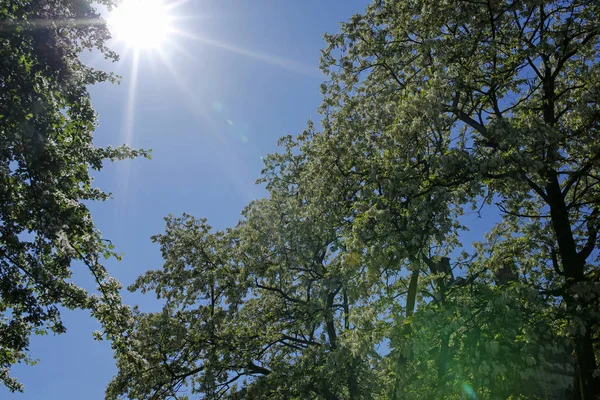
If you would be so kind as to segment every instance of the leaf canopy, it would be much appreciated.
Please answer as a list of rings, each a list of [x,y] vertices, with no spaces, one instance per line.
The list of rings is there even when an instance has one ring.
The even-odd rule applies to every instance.
[[[158,236],[166,262],[164,268],[144,275],[132,289],[155,290],[168,301],[162,313],[137,315],[127,352],[118,356],[119,373],[108,389],[108,398],[190,397],[359,399],[440,398],[597,398],[600,388],[598,365],[599,314],[598,231],[600,222],[599,71],[600,3],[593,1],[511,1],[377,0],[326,38],[321,67],[329,79],[323,84],[322,127],[309,126],[300,136],[281,139],[282,152],[268,156],[261,180],[269,191],[269,198],[250,204],[237,227],[216,233],[194,218],[168,219],[166,234]],[[472,249],[461,241],[465,212],[497,212],[500,221]],[[186,325],[193,314],[196,325]]]

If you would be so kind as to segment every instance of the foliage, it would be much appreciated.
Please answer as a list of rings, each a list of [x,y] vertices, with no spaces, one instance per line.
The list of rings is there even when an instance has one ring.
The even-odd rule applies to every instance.
[[[167,232],[154,238],[160,245],[166,262],[163,269],[149,272],[138,279],[132,289],[153,290],[167,302],[162,312],[153,314],[138,313],[136,329],[127,339],[135,351],[124,354],[117,362],[121,372],[108,388],[109,398],[125,395],[129,398],[173,397],[187,385],[191,391],[213,399],[240,390],[246,396],[270,395],[276,398],[304,398],[309,393],[332,399],[344,391],[377,392],[372,371],[364,366],[366,361],[377,363],[380,357],[369,348],[380,339],[381,333],[371,307],[363,308],[359,301],[363,284],[353,272],[359,265],[334,250],[336,238],[332,229],[318,220],[324,216],[312,214],[312,210],[291,198],[274,196],[251,204],[244,212],[244,219],[236,228],[212,233],[205,220],[197,220],[190,216],[167,218]],[[353,329],[359,326],[363,335],[368,328],[370,335],[359,338],[353,338]]]
[[[96,116],[90,102],[87,86],[99,82],[115,82],[115,76],[86,66],[79,59],[80,52],[95,49],[114,62],[118,57],[106,47],[108,31],[90,0],[28,0],[5,0],[0,5],[0,319],[0,381],[12,391],[22,391],[22,385],[9,375],[9,368],[16,363],[33,363],[28,350],[30,335],[35,334],[62,333],[66,330],[61,321],[59,307],[90,309],[94,315],[107,324],[108,332],[123,322],[127,312],[120,302],[119,283],[109,276],[99,258],[115,256],[112,244],[104,240],[94,225],[85,203],[94,200],[106,200],[110,195],[93,186],[90,169],[101,170],[104,161],[134,157],[148,154],[124,146],[116,148],[98,148],[93,145],[93,132],[96,125]],[[99,286],[100,296],[91,295],[71,281],[73,262],[81,262],[89,268]],[[96,1],[110,8],[113,0]]]
[[[238,227],[213,234],[204,222],[192,218],[168,219],[166,234],[158,236],[166,262],[163,269],[145,274],[132,289],[153,290],[168,300],[162,314],[138,314],[124,352],[118,355],[119,374],[108,388],[108,398],[177,397],[179,391],[202,398],[241,397],[352,399],[369,398],[558,398],[566,393],[577,399],[594,399],[600,392],[600,372],[597,365],[600,286],[597,255],[600,202],[599,92],[600,4],[587,1],[507,1],[379,0],[341,26],[341,33],[327,35],[321,65],[329,80],[323,84],[322,130],[310,125],[301,136],[282,138],[283,152],[268,157],[263,175],[270,197],[250,205]],[[467,211],[497,210],[501,221],[470,251],[460,240],[462,215]]]
[[[597,262],[591,256],[598,243],[598,171],[600,152],[597,141],[598,117],[598,49],[600,29],[597,22],[600,9],[595,2],[484,1],[480,2],[406,1],[375,3],[365,13],[342,25],[342,33],[329,36],[323,66],[332,80],[324,86],[325,98],[323,110],[333,131],[348,131],[358,135],[381,135],[405,148],[405,157],[397,163],[397,170],[418,170],[419,185],[426,187],[413,198],[417,202],[431,190],[444,190],[462,204],[483,200],[497,203],[505,219],[504,241],[526,241],[527,253],[516,253],[506,245],[496,249],[498,259],[516,258],[517,278],[546,298],[548,306],[558,305],[557,315],[567,326],[576,353],[578,376],[575,384],[581,391],[577,396],[591,398],[600,392],[594,341],[597,334],[598,285]]]

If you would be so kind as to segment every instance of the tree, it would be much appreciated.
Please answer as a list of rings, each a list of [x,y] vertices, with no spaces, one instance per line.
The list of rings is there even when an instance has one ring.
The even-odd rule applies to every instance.
[[[505,399],[516,398],[543,399],[561,399],[568,392],[573,374],[571,349],[564,348],[565,339],[556,325],[556,315],[539,293],[515,278],[500,284],[493,271],[497,270],[496,263],[508,254],[495,250],[489,253],[480,245],[481,259],[468,261],[472,274],[466,278],[448,279],[446,292],[437,291],[428,302],[423,303],[417,312],[394,327],[391,334],[392,353],[388,357],[394,380],[389,389],[389,399],[412,398],[417,399],[438,398],[459,399],[466,398]]]
[[[119,284],[109,276],[100,262],[100,256],[114,257],[113,247],[94,226],[90,213],[84,203],[93,200],[106,200],[110,195],[93,186],[90,169],[101,170],[104,161],[147,155],[144,151],[131,150],[126,146],[115,148],[98,148],[93,145],[92,136],[96,123],[96,117],[86,87],[97,82],[114,81],[116,76],[85,66],[78,57],[83,50],[96,50],[115,62],[118,56],[105,46],[110,34],[90,0],[27,1],[7,0],[0,5],[0,310],[0,381],[12,391],[22,391],[22,386],[8,373],[14,363],[32,363],[28,347],[31,334],[62,333],[66,330],[61,321],[59,307],[88,309],[106,325],[108,334],[127,318],[127,309],[120,303]],[[73,262],[83,263],[87,266],[98,284],[100,295],[90,294],[71,281]],[[95,3],[111,7],[113,0],[102,0]]]
[[[569,328],[571,343],[575,350],[577,375],[575,384],[580,398],[591,399],[600,394],[600,377],[597,372],[597,350],[594,346],[598,332],[598,265],[593,253],[598,246],[598,169],[600,156],[597,137],[599,123],[598,104],[598,49],[600,29],[597,23],[600,6],[594,1],[463,1],[457,2],[427,1],[400,2],[377,2],[342,26],[342,33],[328,36],[329,47],[324,53],[323,69],[330,72],[331,81],[324,86],[326,98],[323,111],[334,121],[337,130],[364,131],[396,140],[407,149],[404,168],[417,169],[422,186],[465,195],[463,203],[480,199],[497,202],[513,230],[520,225],[528,226],[524,237],[538,247],[535,271],[521,270],[521,277],[541,294],[552,296]],[[361,120],[348,123],[350,114],[361,114]]]
[[[169,296],[161,322],[190,336],[210,328],[210,318],[193,327],[179,323],[179,310],[203,310],[208,300],[206,263],[224,276],[218,279],[238,289],[234,318],[222,319],[227,328],[226,343],[235,343],[235,356],[210,339],[185,343],[157,324],[159,314],[139,314],[123,346],[129,350],[118,355],[119,373],[109,388],[109,396],[148,399],[161,393],[173,396],[187,383],[201,397],[225,396],[344,399],[379,398],[537,398],[569,394],[576,399],[595,399],[600,393],[598,367],[598,235],[600,148],[597,141],[599,122],[599,3],[586,1],[377,1],[342,25],[340,34],[327,35],[321,63],[329,78],[323,85],[322,130],[311,126],[297,138],[283,138],[283,152],[267,157],[262,179],[269,191],[269,199],[251,205],[239,226],[229,233],[209,234],[231,238],[205,247],[206,259],[199,264],[192,234],[198,229],[184,224],[160,237],[166,261],[165,268],[142,277],[135,288],[171,293],[197,293],[190,299]],[[462,216],[471,206],[475,212],[494,207],[502,219],[470,252],[461,241]],[[281,335],[310,342],[297,345],[293,353],[279,348]],[[243,389],[237,391],[221,384],[234,377]],[[216,251],[226,251],[225,262],[215,262]],[[173,256],[187,272],[173,270]],[[252,372],[249,361],[270,373]],[[306,330],[305,321],[316,323],[316,330]],[[154,339],[164,331],[164,346]],[[179,237],[191,238],[182,246]]]
[[[328,215],[314,214],[314,209],[293,197],[274,194],[271,198],[254,202],[244,211],[244,219],[233,229],[214,232],[205,220],[198,220],[188,215],[179,218],[169,217],[165,234],[153,237],[160,245],[166,262],[161,270],[151,271],[139,278],[131,289],[154,290],[166,303],[161,313],[137,313],[135,328],[125,339],[130,348],[118,355],[119,373],[107,388],[107,398],[177,398],[189,393],[206,398],[258,398],[266,396],[284,399],[318,398],[335,399],[342,395],[358,399],[382,390],[377,385],[376,369],[369,368],[380,359],[372,346],[380,341],[381,330],[371,305],[365,309],[360,303],[369,287],[354,270],[359,267],[359,260],[337,251],[335,228],[326,222]]]

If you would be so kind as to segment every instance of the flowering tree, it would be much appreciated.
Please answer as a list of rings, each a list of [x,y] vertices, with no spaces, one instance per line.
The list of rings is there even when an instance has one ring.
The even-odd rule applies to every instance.
[[[505,1],[379,0],[341,26],[341,33],[327,35],[321,65],[329,80],[323,84],[322,129],[310,125],[298,138],[282,138],[283,152],[267,157],[263,178],[270,198],[250,204],[237,228],[216,233],[194,218],[168,219],[166,234],[158,236],[166,262],[164,268],[142,276],[134,288],[153,290],[168,300],[162,314],[138,314],[126,345],[131,354],[119,357],[119,374],[109,387],[109,397],[149,398],[188,395],[200,397],[361,399],[366,398],[548,398],[568,393],[578,399],[596,399],[600,391],[598,366],[599,278],[597,258],[600,198],[598,127],[600,4],[587,1]],[[502,219],[470,252],[461,244],[462,214],[469,209],[496,208]]]
[[[13,391],[22,390],[22,386],[8,374],[12,364],[32,361],[28,353],[29,339],[32,334],[61,333],[65,332],[58,306],[89,309],[106,324],[108,334],[127,319],[127,309],[121,305],[118,290],[120,285],[108,275],[98,258],[114,256],[110,242],[105,241],[95,227],[84,201],[108,199],[109,195],[94,187],[89,169],[101,170],[103,161],[134,157],[147,153],[132,150],[125,146],[117,148],[98,148],[93,145],[92,136],[96,123],[96,116],[90,102],[87,86],[99,82],[115,80],[113,75],[87,67],[78,59],[82,50],[95,49],[114,61],[118,57],[104,45],[109,35],[104,23],[90,2],[85,0],[45,1],[37,0],[27,1],[7,0],[0,4],[0,199],[0,381]],[[72,262],[81,262],[86,265],[98,284],[100,296],[91,295],[71,281]],[[97,1],[111,7],[112,0]]]

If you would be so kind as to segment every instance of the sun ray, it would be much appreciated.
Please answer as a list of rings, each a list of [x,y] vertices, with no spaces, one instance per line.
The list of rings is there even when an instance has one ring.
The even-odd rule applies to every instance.
[[[149,57],[148,60],[148,64],[150,68],[152,76],[152,81],[154,84],[154,88],[158,90],[159,88],[159,66],[156,57]]]
[[[190,0],[176,0],[178,1],[173,1],[169,4],[167,4],[165,5],[165,9],[169,10],[169,11],[177,8],[188,3],[189,3]]]
[[[172,33],[181,37],[191,39],[210,46],[215,47],[242,55],[282,68],[289,71],[309,76],[321,78],[322,76],[317,67],[306,64],[290,59],[266,53],[261,53],[250,50],[234,45],[197,35],[192,34],[181,30],[173,29]]]
[[[187,51],[186,51],[184,47],[182,46],[177,42],[173,40],[168,40],[166,45],[165,47],[176,51],[178,55],[184,57],[191,62],[196,62],[198,58],[196,58]],[[166,55],[164,51],[158,51],[160,57],[163,61],[167,60],[168,63],[168,56]]]
[[[17,27],[26,28],[43,28],[60,27],[62,28],[72,26],[80,26],[93,25],[104,26],[107,22],[101,18],[62,18],[60,19],[34,19],[25,21],[19,20],[6,20],[0,22],[0,32],[5,32],[14,31]]]
[[[193,106],[194,115],[200,114],[204,120],[204,122],[208,124],[211,131],[216,131],[216,126],[206,111],[204,106],[200,102],[190,88],[190,87],[181,77],[168,57],[162,49],[158,49],[157,52],[173,79],[179,90],[181,90],[187,97]]]
[[[133,56],[130,81],[128,93],[128,100],[126,110],[124,130],[126,144],[131,145],[133,137],[133,133],[135,117],[135,110],[139,69],[140,50],[133,50]]]
[[[206,111],[206,107],[199,101],[197,97],[181,77],[165,53],[160,48],[157,52],[161,58],[172,77],[179,90],[181,90],[187,98],[195,117],[201,117],[201,122],[208,124],[209,130],[207,133],[218,141],[222,149],[221,154],[222,158],[228,160],[228,164],[233,170],[242,171],[247,171],[239,162],[239,158],[230,144],[220,135],[216,133],[218,128]],[[242,179],[231,172],[229,168],[225,168],[224,172],[235,185],[241,189],[242,193],[246,196],[246,200],[250,200],[256,198],[255,185],[251,186],[247,183],[253,181],[249,176]]]
[[[203,14],[201,15],[174,15],[171,20],[174,22],[189,21],[215,20],[218,16],[212,15]]]
[[[135,122],[135,108],[136,104],[139,67],[140,51],[134,49],[133,52],[130,81],[128,91],[128,97],[124,121],[123,127],[124,141],[126,145],[132,146],[133,142]],[[122,194],[122,199],[121,209],[123,213],[125,210],[125,203],[127,200],[127,196],[131,175],[131,168],[130,163],[126,162],[119,164],[123,167],[118,173],[118,180],[120,183]]]

